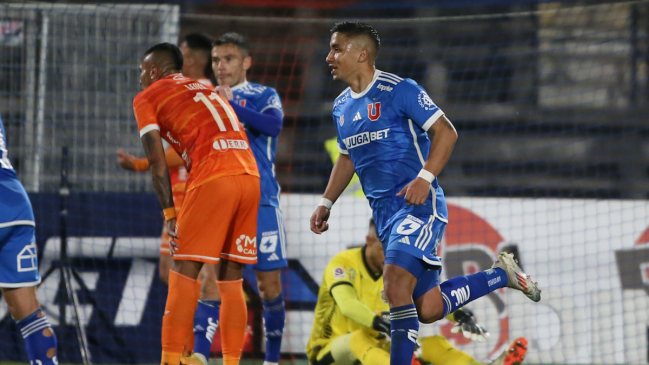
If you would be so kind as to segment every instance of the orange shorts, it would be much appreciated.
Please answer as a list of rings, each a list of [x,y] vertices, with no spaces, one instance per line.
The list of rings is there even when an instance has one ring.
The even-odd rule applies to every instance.
[[[260,182],[258,177],[251,175],[238,175],[221,177],[203,184],[187,192],[177,220],[177,232],[180,237],[176,241],[180,247],[173,256],[174,260],[188,260],[216,264],[221,258],[246,264],[253,264],[257,262],[257,216],[260,197]]]

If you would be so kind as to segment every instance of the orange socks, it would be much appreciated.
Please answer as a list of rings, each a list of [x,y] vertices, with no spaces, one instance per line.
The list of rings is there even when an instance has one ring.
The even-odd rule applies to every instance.
[[[193,320],[192,325],[187,328],[187,337],[186,342],[184,347],[183,356],[191,356],[194,346]],[[194,307],[194,311],[196,309],[197,303],[200,298],[201,288],[201,281],[196,279],[194,287],[194,297],[196,304]]]
[[[223,365],[238,365],[241,357],[245,331],[247,324],[247,307],[242,287],[243,279],[233,281],[216,281],[221,295],[220,319],[220,323],[223,358]]]
[[[186,342],[188,333],[187,328],[192,328],[194,314],[197,303],[195,296],[195,280],[171,270],[169,272],[168,295],[162,325],[162,356],[161,365],[178,365]]]

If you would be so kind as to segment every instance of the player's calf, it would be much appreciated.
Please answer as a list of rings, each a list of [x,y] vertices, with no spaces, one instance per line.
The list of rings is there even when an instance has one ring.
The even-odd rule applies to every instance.
[[[57,356],[57,341],[56,336],[45,314],[40,307],[35,294],[35,287],[25,287],[13,289],[2,289],[2,293],[6,300],[11,315],[20,329],[31,364],[35,364],[39,363],[45,365],[58,365]]]
[[[263,306],[263,314],[266,343],[265,365],[278,363],[280,355],[282,337],[285,323],[285,303],[281,291],[280,269],[269,271],[257,271],[257,283]]]

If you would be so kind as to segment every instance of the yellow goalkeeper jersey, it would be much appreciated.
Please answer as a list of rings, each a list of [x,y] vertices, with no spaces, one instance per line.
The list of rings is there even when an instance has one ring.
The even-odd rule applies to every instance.
[[[371,310],[375,312],[389,311],[389,306],[381,300],[381,293],[384,289],[383,281],[381,275],[373,275],[365,259],[365,247],[342,251],[332,258],[325,269],[322,282],[320,288],[310,337],[306,347],[308,359],[315,359],[319,351],[329,342],[339,336],[355,331],[364,327],[342,314],[331,294],[331,289],[339,285],[349,285],[353,287],[358,300],[364,304]]]

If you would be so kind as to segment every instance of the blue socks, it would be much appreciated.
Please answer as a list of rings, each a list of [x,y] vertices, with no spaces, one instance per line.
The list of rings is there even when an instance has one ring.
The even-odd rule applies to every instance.
[[[493,268],[470,275],[454,277],[444,282],[440,285],[444,302],[444,316],[452,313],[459,308],[478,298],[486,295],[495,290],[506,286],[508,282],[508,277],[504,270],[500,268]]]
[[[31,364],[54,365],[59,365],[56,357],[57,351],[57,343],[56,336],[44,312],[40,308],[21,320],[16,322],[19,327],[25,343],[27,353]]]
[[[285,302],[281,293],[277,298],[269,301],[262,300],[263,308],[263,314],[266,342],[266,348],[265,361],[268,363],[278,363],[279,361],[282,337],[285,323]]]
[[[213,338],[218,327],[219,321],[219,311],[221,302],[219,300],[201,299],[198,303],[195,313],[194,320],[194,352],[202,354],[207,360],[209,357]]]
[[[390,309],[391,331],[391,338],[392,342],[390,354],[390,365],[410,365],[411,363],[417,339],[419,327],[419,322],[415,304],[410,304]]]
[[[201,299],[198,303],[194,318],[194,352],[202,354],[207,360],[209,358],[213,337],[218,327],[219,321],[219,312],[221,301],[213,300]],[[281,343],[285,321],[285,304],[282,294],[275,299],[268,301],[262,300],[264,325],[266,336],[266,354],[265,358],[266,362],[275,363],[279,362]]]

